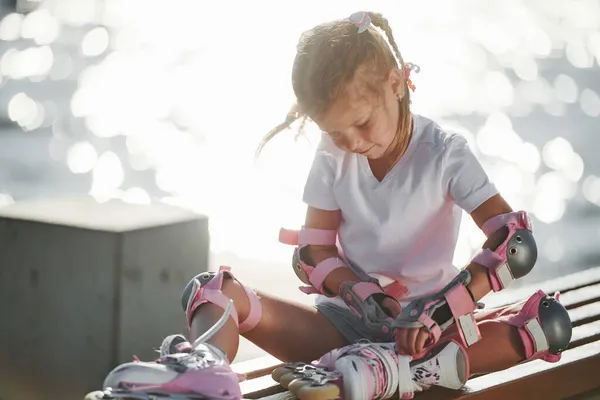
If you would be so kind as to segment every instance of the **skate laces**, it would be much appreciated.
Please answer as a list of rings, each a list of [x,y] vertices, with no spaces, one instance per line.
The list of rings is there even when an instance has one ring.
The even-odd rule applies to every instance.
[[[233,306],[233,302],[230,298],[226,306],[223,314],[215,324],[193,342],[191,351],[187,353],[168,354],[160,358],[159,362],[163,364],[175,366],[182,366],[187,369],[193,366],[201,368],[206,367],[212,364],[218,363],[218,357],[226,357],[218,348],[206,343],[212,337],[223,327],[232,311]],[[218,353],[216,359],[213,353]]]
[[[373,346],[372,349],[381,361],[381,366],[383,369],[378,377],[379,385],[388,384],[382,398],[388,398],[393,396],[397,390],[400,399],[412,399],[414,392],[422,391],[422,388],[413,380],[413,376],[410,370],[410,362],[413,357],[400,355],[396,352],[393,343],[385,346],[380,345]]]
[[[365,342],[356,344],[343,353],[357,355],[373,368],[374,387],[376,391],[373,398],[378,399],[387,399],[392,398],[397,390],[401,399],[409,399],[413,397],[414,392],[422,391],[424,389],[412,379],[412,374],[409,364],[412,358],[408,356],[397,355],[393,344],[384,344],[364,343]]]
[[[222,328],[227,321],[232,311],[233,305],[233,300],[229,299],[226,306],[223,314],[215,324],[199,337],[196,339],[192,345],[192,348],[195,350],[202,344],[208,340]]]

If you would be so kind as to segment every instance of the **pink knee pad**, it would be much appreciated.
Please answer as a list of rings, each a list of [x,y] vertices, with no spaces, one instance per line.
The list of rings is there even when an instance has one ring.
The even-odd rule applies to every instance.
[[[523,344],[525,352],[525,361],[540,359],[549,362],[556,362],[560,360],[561,354],[569,345],[572,334],[572,324],[566,308],[558,300],[558,292],[552,297],[540,290],[523,303],[521,310],[517,314],[501,315],[494,319],[516,327]]]
[[[211,303],[225,309],[229,299],[222,291],[223,281],[225,277],[233,279],[243,287],[249,300],[250,308],[247,318],[241,324],[238,320],[238,314],[235,308],[232,311],[231,316],[238,326],[240,333],[248,332],[258,324],[262,316],[262,307],[255,291],[246,287],[238,280],[234,276],[230,271],[230,267],[225,266],[221,266],[218,272],[205,272],[198,275],[191,280],[183,291],[182,298],[182,305],[185,311],[189,327],[191,328],[192,317],[196,309],[203,304],[207,303]]]

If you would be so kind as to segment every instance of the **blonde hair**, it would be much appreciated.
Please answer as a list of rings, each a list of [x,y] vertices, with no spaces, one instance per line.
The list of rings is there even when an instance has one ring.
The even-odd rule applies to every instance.
[[[321,24],[306,32],[302,35],[297,46],[297,51],[292,70],[292,85],[297,101],[288,113],[286,119],[270,131],[262,140],[256,152],[257,156],[269,141],[282,131],[287,129],[296,121],[300,119],[302,123],[300,131],[308,119],[313,119],[324,114],[349,82],[353,79],[358,68],[368,63],[377,82],[365,82],[370,90],[380,93],[380,82],[386,79],[392,68],[398,68],[404,73],[404,63],[388,22],[380,13],[368,12],[372,23],[365,32],[359,33],[356,25],[348,19],[331,21]],[[410,99],[408,87],[405,86],[404,95],[400,101],[400,133],[410,127]],[[374,27],[381,29],[387,38],[387,43],[384,37]]]

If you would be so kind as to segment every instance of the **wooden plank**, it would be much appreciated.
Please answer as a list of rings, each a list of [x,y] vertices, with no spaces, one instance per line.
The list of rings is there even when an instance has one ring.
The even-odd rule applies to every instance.
[[[462,391],[444,390],[436,387],[418,397],[423,400],[435,399],[454,400],[462,399],[477,400],[490,400],[512,398],[526,398],[561,399],[595,389],[599,385],[597,372],[600,367],[600,342],[596,341],[564,352],[561,360],[557,363],[548,363],[538,360],[523,364],[501,371],[470,380]]]
[[[279,393],[260,398],[260,400],[297,400],[297,397],[292,394],[291,392],[287,391],[285,392]]]
[[[568,310],[569,315],[574,326],[578,326],[583,325],[587,323],[593,322],[600,319],[600,300],[599,302],[587,304],[573,309]]]
[[[550,372],[558,368],[562,371],[572,368],[576,370],[578,374],[584,375],[591,371],[600,369],[600,341],[596,341],[590,343],[586,343],[574,349],[570,349],[564,352],[561,361],[553,364],[538,360],[516,366],[506,370],[474,378],[468,382],[463,391],[452,391],[435,388],[430,391],[434,394],[423,393],[419,396],[425,400],[437,398],[442,395],[449,399],[471,398],[474,394],[481,393],[497,386],[503,386],[499,397],[508,396],[504,391],[509,390],[503,387],[514,382],[533,376],[540,375],[544,377]],[[268,375],[241,384],[246,398],[253,399],[261,399],[284,390]],[[574,395],[598,387],[598,380],[596,376],[595,380],[578,382],[578,388],[569,391],[570,384],[559,390],[569,392],[558,397]],[[600,337],[600,322],[588,328],[584,326],[579,330],[574,330],[574,336],[575,340],[583,343],[588,335],[592,335],[596,338]],[[559,373],[553,378],[548,377],[549,382],[555,380],[569,382],[566,372],[564,378]],[[510,396],[506,398],[520,398]]]
[[[539,288],[549,293],[560,290],[561,294],[560,302],[567,307],[574,326],[571,344],[559,363],[551,364],[539,360],[519,365],[506,370],[474,378],[468,382],[464,390],[456,392],[436,388],[419,396],[423,399],[443,395],[450,399],[474,398],[484,392],[486,399],[522,397],[512,392],[513,385],[520,386],[525,381],[530,385],[538,386],[540,379],[570,383],[568,376],[574,375],[578,388],[570,388],[572,384],[560,386],[556,393],[562,398],[596,388],[598,384],[595,380],[589,380],[576,377],[588,368],[596,369],[600,368],[600,267],[584,271],[519,289],[494,294],[486,301],[486,305],[490,308],[526,299]],[[239,366],[239,371],[248,371],[250,379],[242,384],[242,389],[248,399],[280,400],[293,398],[270,378],[270,372],[282,363],[274,357],[265,356]],[[537,398],[537,393],[525,388],[523,393],[528,393],[527,397]],[[492,395],[500,397],[488,397],[488,389]]]
[[[536,283],[515,289],[510,289],[503,291],[489,294],[482,299],[486,306],[492,308],[507,305],[527,298],[539,288],[550,294],[556,291],[560,292],[564,295],[573,290],[593,285],[600,283],[600,267],[595,267],[583,271],[556,278],[542,282]]]
[[[600,303],[593,303],[570,310],[569,312],[574,321],[573,337],[568,351],[564,353],[562,363],[567,359],[564,354],[566,354],[573,349],[591,343],[599,343],[600,337]],[[266,372],[266,376],[262,376],[256,375],[258,379],[252,379],[247,382],[243,382],[243,391],[247,398],[256,399],[279,392],[283,390],[270,376],[270,373],[279,363],[262,368]],[[557,364],[551,364],[540,361],[532,361],[512,368],[527,369],[541,363],[542,365],[552,367]],[[468,383],[485,378],[494,380],[494,377],[502,376],[501,374],[511,370],[510,369],[496,373],[490,374],[476,378]],[[590,318],[591,314],[596,321],[577,324],[578,321],[584,321]],[[265,358],[263,365],[268,365],[268,361],[272,361],[277,359],[271,358],[272,359]]]
[[[260,398],[260,400],[297,400],[297,397],[292,394],[291,392],[287,391],[285,392],[279,393]]]
[[[573,328],[573,333],[569,348],[573,348],[578,347],[584,344],[596,341],[600,341],[600,321],[594,321],[594,322],[579,326]]]
[[[251,399],[260,399],[274,394],[281,393],[285,391],[279,384],[272,379],[270,375],[266,375],[255,379],[246,381],[241,383],[241,388],[244,398]]]
[[[587,286],[570,291],[560,295],[559,300],[566,308],[571,308],[596,302],[600,301],[600,284],[592,284],[594,285]]]
[[[585,287],[570,292],[563,297],[560,301],[569,308],[569,315],[575,327],[599,320],[600,318],[600,285],[594,285],[589,288]],[[270,355],[266,355],[258,358],[238,363],[232,365],[235,372],[246,374],[249,380],[250,379],[268,374],[277,367],[283,364],[280,360]],[[597,301],[593,303],[586,303],[591,299]],[[577,308],[571,308],[572,303]]]
[[[600,367],[600,342],[594,342],[565,352],[560,362],[552,364],[537,360],[495,373],[490,374],[470,380],[462,391],[454,391],[435,387],[425,392],[418,394],[417,399],[424,400],[482,400],[519,399],[523,398],[553,400],[584,393],[597,388],[599,384],[597,372]],[[288,392],[274,393],[263,391],[256,396],[246,396],[250,399],[275,400],[290,400],[296,398]],[[552,385],[547,384],[552,381]]]
[[[593,390],[589,392],[583,393],[583,394],[572,397],[570,397],[565,400],[600,400],[600,387],[599,389]]]
[[[270,374],[274,369],[283,364],[280,360],[270,355],[260,357],[237,363],[232,364],[232,370],[237,373],[246,375],[247,380],[253,379],[259,377]]]

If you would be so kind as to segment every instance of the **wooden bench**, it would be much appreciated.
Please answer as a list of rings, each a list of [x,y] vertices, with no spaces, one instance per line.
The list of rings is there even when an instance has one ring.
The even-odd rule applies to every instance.
[[[537,360],[502,371],[480,376],[469,380],[463,390],[455,391],[435,387],[428,391],[418,394],[416,398],[424,400],[437,399],[546,399],[565,399],[600,389],[600,266],[531,286],[490,295],[483,300],[487,307],[496,307],[527,299],[538,287],[550,294],[558,290],[561,294],[560,301],[568,310],[573,323],[573,333],[571,342],[568,348],[563,354],[560,362],[552,364]],[[278,385],[270,376],[271,371],[282,363],[273,357],[267,356],[234,364],[234,369],[238,372],[247,374],[248,379],[241,384],[245,398],[252,399],[287,400],[296,398]]]

